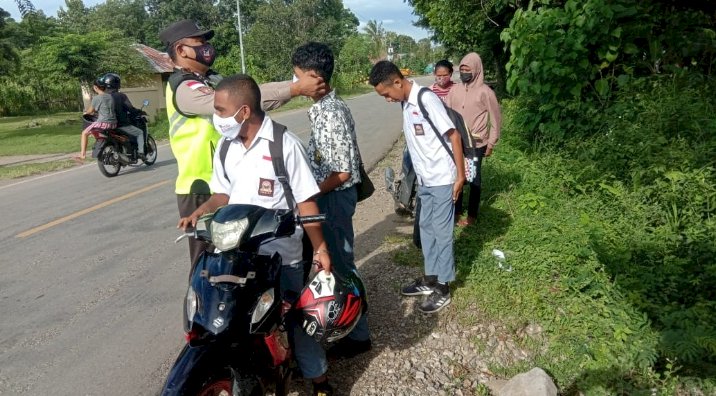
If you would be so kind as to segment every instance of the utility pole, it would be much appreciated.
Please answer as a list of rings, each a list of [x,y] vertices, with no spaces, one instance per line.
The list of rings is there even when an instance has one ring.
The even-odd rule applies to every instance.
[[[239,38],[240,50],[241,60],[242,74],[246,74],[245,62],[244,57],[244,52],[243,41],[242,36],[243,36],[241,24],[241,23],[240,0],[236,0],[237,10],[237,16],[238,28]]]

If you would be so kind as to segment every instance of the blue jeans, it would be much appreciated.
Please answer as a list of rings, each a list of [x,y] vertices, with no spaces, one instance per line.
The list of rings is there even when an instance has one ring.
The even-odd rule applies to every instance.
[[[304,378],[311,379],[318,378],[327,372],[328,366],[325,351],[321,345],[312,337],[307,334],[304,330],[300,328],[300,324],[294,324],[289,327],[289,335],[293,340],[294,355],[301,370]],[[303,279],[304,273],[303,263],[299,263],[283,265],[281,271],[280,287],[284,296],[288,292],[295,293],[296,296],[300,295],[304,285]]]
[[[442,283],[455,281],[455,271],[453,247],[453,237],[455,209],[452,198],[453,185],[428,187],[422,185],[418,187],[418,197],[420,201],[420,216],[419,220],[420,236],[424,258],[425,275],[438,277],[438,281]]]
[[[317,201],[320,212],[326,215],[326,221],[322,223],[322,230],[331,258],[333,270],[340,275],[345,276],[356,269],[354,254],[354,232],[352,220],[357,202],[357,194],[355,186],[342,190],[334,191],[318,196]],[[354,340],[361,341],[368,340],[370,336],[367,321],[367,315],[363,314],[348,337]]]

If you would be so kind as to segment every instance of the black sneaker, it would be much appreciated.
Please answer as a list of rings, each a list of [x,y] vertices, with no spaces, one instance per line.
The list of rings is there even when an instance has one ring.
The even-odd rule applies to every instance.
[[[372,347],[372,343],[370,339],[361,341],[352,339],[348,337],[345,337],[336,342],[333,346],[328,349],[327,356],[330,359],[346,358],[351,358],[363,353],[370,351]]]
[[[418,308],[421,312],[426,313],[434,313],[439,311],[450,303],[451,299],[450,292],[448,291],[445,293],[441,292],[438,288],[435,288],[431,294],[427,298]]]
[[[331,385],[329,384],[327,380],[326,381],[319,383],[313,383],[313,396],[332,396],[333,394],[333,389]]]
[[[437,281],[436,277],[427,276],[418,278],[412,283],[402,288],[401,294],[405,296],[411,296],[430,295],[433,291],[433,289]]]

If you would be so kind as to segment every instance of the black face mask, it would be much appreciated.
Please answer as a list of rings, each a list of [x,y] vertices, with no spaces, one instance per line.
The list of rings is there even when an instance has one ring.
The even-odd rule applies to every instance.
[[[200,63],[210,67],[214,63],[216,56],[216,51],[210,43],[206,43],[198,46],[187,46],[194,50],[196,55],[195,60]]]
[[[460,72],[460,79],[463,83],[467,83],[471,81],[473,78],[473,74],[471,73]]]

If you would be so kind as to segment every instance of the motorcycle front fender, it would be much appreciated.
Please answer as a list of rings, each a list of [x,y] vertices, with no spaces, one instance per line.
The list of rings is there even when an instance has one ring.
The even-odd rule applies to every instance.
[[[162,396],[194,395],[197,391],[203,385],[207,378],[230,369],[228,358],[229,353],[225,344],[215,343],[193,346],[186,344],[177,358],[168,375],[161,393]]]

